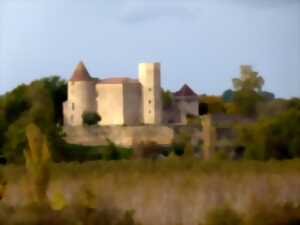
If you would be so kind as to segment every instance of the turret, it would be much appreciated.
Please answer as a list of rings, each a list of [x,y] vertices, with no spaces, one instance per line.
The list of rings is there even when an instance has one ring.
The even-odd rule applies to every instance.
[[[95,80],[90,75],[83,62],[80,62],[77,66],[71,78],[68,82],[68,101],[64,105],[65,125],[69,125],[73,126],[82,125],[82,114],[85,112],[96,112],[96,101]]]
[[[160,124],[162,115],[161,94],[161,70],[160,63],[143,63],[139,65],[139,80],[142,86],[142,120],[144,124]]]

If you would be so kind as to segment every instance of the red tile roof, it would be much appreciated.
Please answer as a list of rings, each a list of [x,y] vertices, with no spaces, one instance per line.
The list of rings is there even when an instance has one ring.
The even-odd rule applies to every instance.
[[[80,62],[77,66],[70,80],[71,81],[92,81],[94,80],[90,75],[83,62]]]
[[[194,96],[198,96],[186,83],[180,90],[174,93],[174,96],[179,97],[187,97]]]
[[[126,77],[113,77],[115,78],[111,78],[103,79],[99,80],[98,83],[103,84],[113,84],[128,83],[139,83],[139,80],[135,79],[133,79]]]

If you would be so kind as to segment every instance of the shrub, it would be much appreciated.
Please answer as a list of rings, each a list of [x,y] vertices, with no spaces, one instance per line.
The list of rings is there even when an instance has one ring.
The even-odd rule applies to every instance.
[[[51,159],[50,151],[49,151],[46,137],[42,134],[40,129],[34,124],[29,124],[26,129],[26,134],[29,148],[24,151],[25,158],[26,162],[26,167],[31,188],[31,194],[34,202],[39,203],[44,203],[47,199],[46,192],[50,178],[49,163]]]
[[[101,118],[98,113],[94,112],[84,112],[82,115],[83,124],[90,125],[88,126],[93,125],[99,124],[97,123],[100,122],[101,120]]]
[[[128,210],[127,212],[126,210],[123,216],[120,220],[116,225],[139,225],[135,222],[134,217],[134,211],[132,210]]]
[[[160,155],[163,154],[165,155],[165,149],[163,146],[156,144],[158,143],[152,142],[141,142],[134,147],[135,155],[138,158],[150,158],[154,159]]]
[[[240,215],[234,211],[234,210],[227,206],[220,206],[222,207],[215,208],[208,212],[205,219],[205,225],[240,225],[242,224],[242,220]]]
[[[190,158],[194,157],[194,151],[193,147],[191,143],[187,143],[184,148],[184,157],[186,158]]]
[[[298,207],[294,207],[293,204],[277,205],[273,205],[271,208],[269,205],[258,203],[255,204],[257,205],[252,206],[252,209],[250,209],[250,212],[247,218],[246,223],[248,225],[296,225],[300,224],[300,208]]]
[[[109,160],[113,160],[130,159],[133,154],[133,150],[130,148],[121,147],[114,144],[113,142],[108,139],[107,138],[108,145],[106,146],[104,146],[104,155],[103,153],[104,159]]]

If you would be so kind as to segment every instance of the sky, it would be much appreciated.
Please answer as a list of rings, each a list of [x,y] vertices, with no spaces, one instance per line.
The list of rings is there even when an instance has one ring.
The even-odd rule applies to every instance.
[[[101,79],[114,76],[122,76],[137,77],[139,62],[161,62],[162,70],[162,87],[176,92],[185,82],[200,94],[220,95],[223,91],[232,87],[231,79],[239,75],[239,65],[248,63],[265,78],[264,89],[275,93],[277,97],[300,97],[300,0],[109,0],[0,0],[0,95],[19,85],[48,75],[59,75],[65,79],[70,77],[77,63],[82,60],[92,75]]]

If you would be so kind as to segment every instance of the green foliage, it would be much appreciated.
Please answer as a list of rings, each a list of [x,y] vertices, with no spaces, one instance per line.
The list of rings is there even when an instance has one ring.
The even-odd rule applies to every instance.
[[[292,99],[288,101],[288,108],[293,109],[300,110],[300,99],[298,98],[292,98]]]
[[[226,160],[230,159],[230,158],[227,152],[223,149],[219,149],[219,150],[215,152],[213,156],[213,160]]]
[[[275,95],[272,93],[267,91],[263,91],[261,92],[260,93],[260,94],[265,101],[271,101],[275,99]]]
[[[87,125],[91,126],[89,125],[94,125],[98,124],[99,121],[100,123],[101,119],[101,118],[98,113],[94,112],[84,112],[82,115],[83,124]]]
[[[172,146],[172,153],[173,151],[175,155],[178,156],[182,156],[184,153],[184,146],[181,146],[183,145],[177,143],[173,143]]]
[[[49,150],[47,141],[46,137],[42,134],[40,129],[34,124],[29,124],[26,129],[26,134],[28,142],[28,148],[24,152],[26,163],[26,167],[30,184],[31,191],[32,197],[34,202],[39,203],[44,203],[47,199],[46,193],[48,185],[50,179],[50,175],[49,164],[51,160],[51,155]]]
[[[104,152],[106,147],[104,146],[86,146],[82,145],[70,144],[63,142],[59,144],[60,148],[58,160],[59,162],[63,161],[68,162],[75,161],[82,162],[99,160],[103,159],[103,154],[100,152]]]
[[[240,68],[240,78],[235,78],[232,80],[234,88],[237,91],[250,91],[259,92],[261,91],[264,84],[264,79],[260,76],[259,76],[258,72],[254,71],[253,70],[251,66],[246,65],[242,65]]]
[[[83,162],[101,160],[118,160],[127,159],[131,158],[133,154],[133,150],[130,148],[128,148],[117,146],[112,142],[108,140],[108,145],[104,146],[89,146],[79,145],[64,143],[60,149],[61,157],[60,155],[61,159],[60,161],[65,161],[69,162],[74,161]]]
[[[116,145],[112,142],[109,139],[108,141],[108,145],[106,147],[104,154],[104,158],[107,160],[119,160],[121,159],[121,155],[120,151]]]
[[[287,111],[275,116],[271,117],[265,117],[259,120],[253,124],[241,126],[238,130],[239,142],[242,145],[246,147],[245,157],[251,159],[267,160],[272,158],[277,159],[286,159],[294,157],[300,157],[300,143],[299,139],[300,129],[300,111],[293,109]]]
[[[50,145],[56,145],[60,138],[60,127],[58,124],[62,122],[62,103],[66,100],[67,90],[65,81],[61,80],[57,77],[50,77],[34,81],[28,85],[21,85],[12,91],[6,94],[0,98],[0,149],[3,148],[3,153],[10,162],[20,162],[23,160],[22,156],[22,152],[26,145],[26,141],[25,130],[27,125],[34,123],[39,126],[47,137]]]
[[[184,148],[184,157],[187,158],[193,158],[194,156],[194,151],[193,147],[191,143],[186,143],[185,147]]]
[[[200,116],[196,116],[188,114],[186,117],[187,123],[189,125],[197,127],[200,129],[202,128],[202,120]]]
[[[228,206],[222,206],[211,210],[211,211],[208,212],[205,219],[205,225],[239,225],[243,224],[241,216]]]
[[[293,206],[293,204],[288,203],[281,205],[274,205],[271,207],[268,205],[260,203],[257,203],[251,207],[249,211],[251,211],[245,217],[245,224],[248,225],[295,225],[300,224],[300,208],[298,207]]]
[[[262,96],[258,93],[252,90],[239,90],[234,93],[233,101],[238,108],[241,114],[247,116],[252,116],[256,115],[257,111],[257,105],[258,103],[263,101],[263,100]]]
[[[281,99],[277,99],[267,102],[261,102],[258,106],[257,108],[258,116],[263,117],[275,116],[288,110],[289,101]]]
[[[167,109],[171,107],[173,103],[173,97],[172,93],[168,90],[164,91],[165,90],[162,90],[161,97],[162,97],[162,101],[163,109]]]
[[[135,158],[151,159],[155,159],[160,155],[164,155],[166,148],[154,142],[149,141],[151,142],[143,142],[139,143],[135,146],[134,147],[134,153]]]
[[[240,78],[235,78],[232,80],[235,91],[233,94],[233,101],[242,115],[248,116],[252,116],[256,115],[258,103],[266,100],[270,100],[274,98],[273,94],[268,92],[262,92],[262,88],[264,84],[264,79],[255,71],[253,71],[252,67],[247,65],[242,65],[240,69]]]
[[[188,151],[188,146],[191,142],[191,134],[186,131],[182,130],[181,130],[177,133],[175,133],[174,139],[172,145],[173,152],[178,156],[180,156],[184,155],[185,151],[186,146]]]
[[[137,225],[138,223],[134,220],[132,211],[126,211],[124,214],[122,210],[115,207],[112,208],[104,207],[98,209],[85,207],[80,205],[74,205],[66,207],[60,210],[55,210],[51,209],[48,205],[32,204],[30,205],[17,207],[7,206],[0,206],[0,223],[10,225],[77,225]]]
[[[208,113],[214,114],[215,113],[224,113],[225,111],[224,102],[222,97],[218,96],[210,96],[204,95],[200,97],[199,102],[199,111],[200,115],[202,114],[206,114],[205,111]]]
[[[222,95],[223,99],[225,102],[229,102],[233,100],[234,92],[233,90],[229,89],[225,91],[224,91]]]

